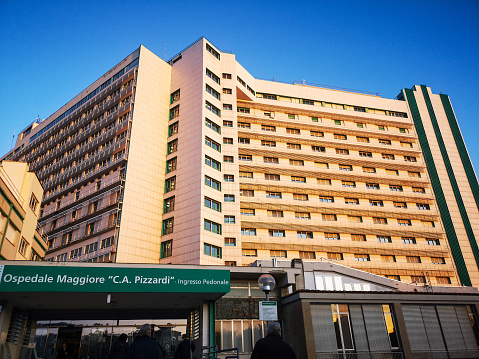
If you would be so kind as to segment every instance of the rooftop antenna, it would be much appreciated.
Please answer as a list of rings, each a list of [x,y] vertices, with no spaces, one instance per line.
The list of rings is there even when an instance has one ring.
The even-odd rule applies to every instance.
[[[37,115],[36,122],[36,123],[40,124],[42,120],[41,119],[39,115]]]
[[[165,40],[165,52],[164,59],[166,62],[166,52],[167,44],[167,40]]]
[[[14,141],[15,137],[15,128],[14,130],[13,137],[12,138],[11,149],[10,150],[14,149],[13,148]]]

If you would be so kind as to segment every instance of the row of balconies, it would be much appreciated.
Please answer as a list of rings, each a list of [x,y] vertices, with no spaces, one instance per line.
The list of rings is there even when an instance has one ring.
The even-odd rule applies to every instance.
[[[53,206],[47,210],[44,210],[39,220],[42,222],[48,218],[52,213],[58,212],[58,215],[55,215],[55,217],[61,216],[61,212],[65,210],[70,208],[75,203],[80,203],[75,207],[82,206],[81,201],[85,200],[90,197],[96,193],[101,193],[105,188],[110,187],[115,184],[120,182],[123,178],[118,175],[106,181],[101,182],[100,188],[93,187],[87,190],[81,191],[78,200],[73,196],[69,200],[65,201],[62,200],[59,207]]]
[[[127,155],[125,153],[124,155],[115,160],[110,160],[105,166],[101,167],[97,167],[93,170],[91,172],[82,174],[78,181],[74,182],[70,181],[62,188],[58,187],[52,190],[47,194],[43,198],[42,203],[45,203],[54,199],[54,198],[62,193],[68,192],[71,188],[75,186],[79,186],[83,183],[100,173],[105,172],[114,166],[127,159]],[[86,164],[82,164],[80,171],[89,166],[90,163],[94,163],[98,162],[95,159],[101,155],[96,155],[93,159]],[[113,150],[107,152],[109,155]]]
[[[88,152],[113,139],[114,139],[115,135],[125,129],[128,125],[128,121],[125,120],[112,128],[98,137],[94,140],[89,142],[85,145],[77,149],[72,153],[44,170],[38,173],[38,177],[42,180],[46,178],[50,174],[64,166],[83,156]]]
[[[46,163],[53,161],[56,157],[62,153],[66,153],[68,149],[70,149],[77,146],[77,144],[89,138],[90,134],[100,129],[105,128],[106,125],[116,120],[116,115],[120,113],[126,109],[126,105],[125,107],[119,109],[113,113],[105,117],[99,122],[92,126],[87,127],[89,128],[81,127],[78,131],[81,133],[72,140],[74,141],[69,141],[52,152],[43,158],[37,163],[33,163],[31,169],[35,171],[40,168]],[[59,161],[52,165],[55,166],[58,162],[64,163],[69,161],[67,159],[65,162],[65,156]],[[40,174],[46,171],[51,171],[50,167],[42,171]],[[79,148],[74,150],[75,153]]]
[[[52,133],[60,128],[77,116],[78,116],[88,108],[92,106],[109,93],[121,86],[121,83],[127,78],[133,75],[136,71],[135,67],[120,77],[113,83],[108,86],[81,106],[67,116],[61,121],[43,134],[27,145],[22,151],[18,152],[16,158],[19,158],[36,146],[40,142],[44,141],[44,139],[49,137]],[[69,135],[75,130],[84,126],[88,119],[90,120],[96,114],[92,113],[91,116],[87,116],[76,124],[76,126],[72,126],[69,130],[62,133],[61,137],[53,139],[52,141],[47,141],[42,143],[39,151],[45,150],[46,151],[50,145],[57,142],[61,139],[65,139]],[[39,153],[36,151],[25,157],[25,161],[30,162],[33,157],[38,157]],[[125,94],[131,91],[133,86],[132,84],[129,88],[124,90],[119,96],[117,100]]]

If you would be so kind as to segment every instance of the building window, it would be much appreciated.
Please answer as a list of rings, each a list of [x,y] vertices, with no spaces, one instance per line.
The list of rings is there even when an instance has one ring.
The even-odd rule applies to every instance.
[[[204,229],[213,233],[219,234],[223,233],[222,232],[221,224],[216,223],[212,221],[205,219],[204,220]]]
[[[416,205],[418,210],[430,210],[430,208],[429,204],[421,203],[417,203]]]
[[[345,149],[341,149],[337,148],[334,150],[336,150],[336,154],[345,155],[349,155],[349,150]]]
[[[348,222],[353,223],[362,223],[363,221],[361,216],[348,216]]]
[[[108,247],[112,246],[114,241],[114,237],[112,236],[101,240],[100,247],[100,249],[108,248]]]
[[[278,158],[272,157],[264,157],[263,159],[265,163],[271,163],[278,164],[279,162]]]
[[[402,237],[402,243],[405,244],[416,244],[416,239],[413,237]]]
[[[225,120],[223,122],[223,126],[226,127],[233,127],[233,121]]]
[[[283,230],[271,230],[270,228],[269,232],[269,236],[272,237],[285,237],[285,231]]]
[[[254,228],[242,228],[241,230],[241,234],[243,235],[256,236],[256,229]]]
[[[170,115],[169,120],[171,120],[179,116],[179,105],[176,106],[171,109],[170,110]]]
[[[244,128],[251,129],[251,125],[250,123],[238,122],[238,127],[240,128]]]
[[[373,217],[373,223],[376,224],[387,224],[387,219],[385,218],[377,217]]]
[[[240,171],[239,174],[239,178],[253,178],[253,172],[246,172]]]
[[[279,192],[274,192],[266,191],[266,198],[281,199],[282,197],[281,193]]]
[[[275,126],[263,125],[262,124],[261,128],[263,131],[276,132],[276,128]]]
[[[297,231],[297,238],[306,239],[312,239],[313,237],[313,232],[307,231]]]
[[[436,277],[436,280],[437,284],[443,284],[448,285],[446,284],[451,284],[451,281],[449,277]]]
[[[412,148],[413,146],[413,144],[409,142],[400,142],[401,147],[403,147]]]
[[[210,147],[219,152],[221,152],[221,145],[215,141],[209,138],[210,137],[205,137],[205,144]]]
[[[224,246],[236,246],[236,238],[227,237],[225,238],[224,239]]]
[[[334,124],[337,125],[341,125],[342,123],[342,121],[340,120],[334,120]]]
[[[356,187],[356,183],[353,181],[344,181],[343,179],[342,184],[342,186],[345,187],[352,187],[352,188]]]
[[[164,213],[168,213],[174,211],[175,199],[174,195],[173,197],[168,198],[164,200]]]
[[[381,255],[381,261],[384,262],[396,262],[396,259],[394,255]]]
[[[326,240],[340,240],[340,236],[339,233],[333,233],[325,232],[324,235]]]
[[[355,261],[370,261],[370,258],[368,254],[356,254],[354,255]]]
[[[389,236],[377,235],[377,241],[381,243],[392,243],[392,241],[391,236]]]
[[[232,110],[232,104],[223,104],[223,110]],[[238,111],[236,112],[240,112],[242,111]]]
[[[438,239],[426,239],[427,246],[428,245],[432,245],[436,246],[440,245],[440,240]]]
[[[32,192],[30,199],[29,206],[36,215],[37,207],[39,202],[33,193]]]
[[[240,214],[242,215],[249,216],[253,216],[255,215],[255,211],[254,209],[240,208]]]
[[[241,144],[250,144],[250,139],[248,138],[244,138],[240,137],[239,139],[238,137],[238,143]]]
[[[239,153],[238,158],[241,161],[252,161],[252,155],[248,155],[240,154]]]
[[[212,112],[214,114],[218,116],[219,117],[221,117],[221,111],[215,106],[210,103],[211,102],[205,101],[205,108]]]
[[[224,218],[224,223],[229,224],[234,224],[235,222],[235,216],[225,215]]]
[[[339,170],[350,171],[354,170],[352,169],[354,168],[350,165],[339,164]]]
[[[357,136],[357,138],[356,136],[357,142],[369,143],[369,141],[370,143],[369,138],[365,137],[361,137]]]
[[[234,157],[232,156],[224,156],[223,158],[223,162],[228,163],[233,163],[234,161]]]
[[[168,135],[170,137],[178,133],[178,126],[179,122],[176,122],[170,125],[169,124]]]
[[[81,256],[82,252],[82,248],[80,247],[81,248],[77,248],[71,251],[70,252],[70,259],[73,259]]]
[[[404,156],[404,160],[407,162],[417,162],[417,161],[416,157],[412,156]]]
[[[207,92],[217,99],[220,100],[220,96],[219,92],[218,92],[210,86],[207,83],[206,85],[206,92]]]
[[[284,250],[270,250],[270,257],[275,258],[287,258],[287,252]]]
[[[406,209],[407,207],[407,206],[406,202],[395,202],[394,200],[393,205],[395,208],[399,208]]]
[[[392,154],[390,154],[382,153],[382,158],[385,159],[390,160],[394,160],[395,158],[396,157]]]
[[[315,166],[319,167],[320,168],[329,169],[329,165],[328,163],[320,162],[315,162]]]
[[[165,193],[171,192],[171,191],[175,190],[176,186],[176,176],[166,179],[165,184]]]
[[[243,80],[238,76],[237,75],[237,79],[245,88],[246,86],[246,84],[244,80]]]
[[[87,236],[91,235],[95,233],[95,222],[90,222],[92,223],[87,224],[86,230],[86,234]]]
[[[166,173],[170,173],[176,170],[177,168],[177,158],[175,157],[167,161],[166,165]]]
[[[337,216],[334,214],[322,214],[322,220],[325,221],[337,221]]]
[[[322,185],[331,185],[331,181],[332,180],[328,179],[317,178],[317,184]]]
[[[288,114],[288,119],[295,119],[296,117],[296,115],[294,114]]]
[[[210,256],[218,258],[222,258],[222,250],[220,247],[216,246],[206,243],[204,243],[204,254]]]
[[[221,212],[221,203],[210,198],[206,197],[204,199],[204,206],[208,208],[212,209],[216,211]]]
[[[290,128],[286,128],[286,133],[289,134],[297,134],[299,135],[300,133],[300,129]]]
[[[345,204],[359,205],[359,199],[355,198],[345,198]]]
[[[379,184],[375,183],[366,183],[366,188],[369,189],[374,189],[379,190],[380,188]]]
[[[351,240],[354,241],[366,241],[366,236],[361,234],[351,234]]]
[[[312,122],[318,122],[318,117],[312,117],[311,116]]]
[[[290,165],[297,166],[304,166],[304,161],[302,160],[296,160],[290,159],[289,162]]]
[[[22,237],[18,248],[18,252],[23,256],[27,255],[26,254],[26,251],[28,247],[28,242]]]
[[[378,140],[379,144],[386,145],[391,145],[391,141],[389,140],[384,139],[380,139]]]
[[[172,256],[172,244],[173,240],[167,240],[169,241],[162,242],[161,244],[160,259],[170,257]]]
[[[252,190],[240,189],[240,196],[247,197],[254,197],[254,190]]]
[[[205,155],[205,164],[219,171],[221,171],[221,163],[218,161],[217,161],[210,157]]]
[[[434,221],[421,221],[422,226],[427,227],[435,227],[435,225]]]
[[[411,282],[417,284],[425,284],[426,282],[426,280],[424,276],[411,276]]]
[[[382,200],[370,200],[369,202],[371,206],[376,206],[383,207],[384,205]]]
[[[316,257],[315,252],[305,251],[299,251],[299,255],[300,259],[308,260],[312,260],[316,259]]]
[[[242,256],[249,257],[257,257],[257,250],[255,249],[242,249]]]
[[[333,203],[334,201],[334,197],[324,196],[319,196],[319,200],[320,202]]]
[[[98,248],[98,242],[94,242],[96,243],[92,243],[85,246],[85,254],[88,254],[96,252]]]
[[[308,201],[308,195],[306,194],[293,194],[293,200],[304,201]]]
[[[386,173],[387,175],[391,175],[398,176],[399,174],[398,170],[386,169]]]
[[[174,140],[168,143],[167,148],[167,155],[171,154],[177,151],[178,141],[177,139]]]
[[[279,210],[268,210],[267,212],[267,216],[269,217],[280,218],[284,217],[283,215],[283,211]]]
[[[305,177],[291,176],[291,181],[297,183],[306,183],[306,179]]]
[[[287,143],[287,147],[288,149],[301,150],[301,145],[299,144],[291,143]]]
[[[207,118],[205,118],[205,126],[211,129],[219,134],[221,134],[221,127],[209,119]]]
[[[431,257],[431,263],[434,264],[445,264],[445,259],[442,257]]]
[[[31,261],[40,261],[42,260],[40,256],[32,250],[30,258]]]
[[[410,226],[412,225],[411,220],[407,219],[397,219],[398,225],[405,226]]]
[[[414,193],[425,193],[425,189],[420,187],[412,187],[413,194]]]
[[[280,175],[276,174],[265,174],[265,180],[278,181],[280,181]]]
[[[233,144],[233,138],[223,138],[223,144]]]
[[[276,142],[274,141],[270,141],[262,140],[261,143],[262,146],[271,147],[276,147]]]
[[[174,223],[174,218],[168,218],[170,219],[163,220],[163,235],[165,235],[173,233]]]
[[[218,84],[220,84],[220,78],[207,68],[206,69],[206,75],[210,78],[215,82]]]
[[[370,152],[363,151],[359,151],[359,156],[361,157],[365,157],[372,158],[372,153]]]
[[[222,75],[223,79],[229,79],[233,78],[231,76],[231,74],[227,73],[223,73]]]
[[[343,260],[343,254],[338,252],[327,252],[327,259],[330,260]]]
[[[410,177],[421,178],[421,176],[420,172],[418,172],[408,171],[409,178]]]
[[[228,88],[223,88],[223,94],[232,94],[232,89]]]
[[[309,212],[295,212],[295,218],[298,219],[306,219],[310,220],[311,218],[311,216]]]
[[[419,256],[406,256],[407,263],[421,263],[421,260]]]
[[[399,185],[389,185],[390,190],[393,191],[403,192],[403,187]]]
[[[364,167],[362,168],[364,173],[376,173],[376,169],[372,167]]]
[[[312,150],[312,151],[317,152],[326,152],[326,148],[321,146],[311,146]]]
[[[235,202],[235,196],[231,194],[225,194],[224,197],[224,202]]]
[[[224,177],[224,181],[227,182],[234,182],[234,175],[225,174]]]

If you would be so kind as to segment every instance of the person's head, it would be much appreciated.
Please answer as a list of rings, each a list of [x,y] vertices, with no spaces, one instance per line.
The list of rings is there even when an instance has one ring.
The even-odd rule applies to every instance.
[[[140,335],[143,336],[149,336],[151,332],[151,328],[150,324],[146,323],[140,327]]]
[[[183,334],[182,337],[183,340],[188,339],[188,335],[187,334]]]
[[[279,322],[269,322],[267,327],[267,331],[268,335],[272,335],[281,336],[281,328]]]
[[[119,341],[127,342],[126,341],[128,336],[126,335],[128,334],[122,333],[119,337]]]
[[[63,342],[62,345],[63,348],[66,348],[67,347],[67,343],[65,342]]]

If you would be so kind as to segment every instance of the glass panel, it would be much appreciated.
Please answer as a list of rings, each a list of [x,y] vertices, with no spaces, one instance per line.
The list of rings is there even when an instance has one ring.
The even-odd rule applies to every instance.
[[[252,352],[253,348],[252,337],[252,332],[251,321],[247,320],[249,321],[243,321],[243,333],[244,347],[243,351],[246,352]]]
[[[239,349],[239,352],[242,352],[242,333],[243,335],[242,329],[242,325],[241,321],[235,321],[233,322],[234,338],[234,346],[232,347],[235,347]]]
[[[223,343],[222,347],[225,348],[231,348],[233,347],[232,334],[232,322],[230,321],[223,321]]]
[[[327,277],[323,277],[325,278],[326,290],[334,290],[333,283],[333,278],[328,276]]]
[[[36,357],[43,358],[52,358],[51,353],[47,353],[46,349],[47,347],[48,332],[48,328],[38,328],[35,332],[35,340],[36,346],[34,350],[36,353]],[[53,334],[56,339],[56,334],[57,333]]]
[[[263,334],[263,323],[262,321],[254,320],[253,323],[253,337],[254,345],[260,339],[264,337]]]
[[[394,349],[399,348],[399,344],[392,316],[391,310],[389,305],[383,305],[383,310],[385,318],[386,328],[389,336],[391,347],[392,348]]]
[[[221,342],[221,326],[222,322],[220,321],[216,321],[215,324],[215,339],[217,346],[218,344],[218,349],[220,350],[222,349]]]
[[[333,313],[333,319],[334,327],[336,335],[337,344],[338,350],[340,350],[344,347],[342,347],[342,342],[341,338],[340,329],[338,318],[338,315],[335,313]]]
[[[342,282],[342,278],[338,276],[335,276],[334,278],[335,286],[335,290],[340,291],[344,290],[343,289]]]
[[[349,321],[349,313],[341,313],[340,316],[341,325],[345,349],[348,350],[354,349],[352,334]]]

